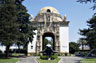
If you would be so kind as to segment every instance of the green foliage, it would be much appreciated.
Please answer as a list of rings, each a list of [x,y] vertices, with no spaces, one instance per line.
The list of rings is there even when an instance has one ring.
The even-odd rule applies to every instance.
[[[68,56],[68,53],[65,53],[65,56]]]
[[[19,60],[16,58],[11,58],[7,59],[0,59],[0,63],[15,63]]]
[[[3,42],[4,45],[12,45],[14,42],[15,41],[17,40],[17,37],[19,33],[18,29],[19,25],[19,22],[17,20],[17,16],[16,18],[17,13],[16,8],[17,8],[14,1],[12,0],[7,0],[9,1],[5,0],[1,0],[0,2],[3,2],[1,3],[0,4],[0,41]]]
[[[70,42],[69,45],[69,49],[70,53],[74,54],[75,52],[79,50],[79,48],[80,44],[74,42]]]
[[[25,56],[24,55],[23,53],[12,53],[12,56],[19,56],[17,57],[21,56]]]
[[[47,60],[48,60],[49,56],[41,55],[40,54],[40,59]],[[49,57],[53,60],[58,58],[58,55],[56,54],[52,55]]]
[[[40,59],[47,60],[48,60],[49,57],[47,56],[40,55]]]
[[[53,59],[57,59],[58,57],[58,55],[54,54],[55,55],[51,55],[50,57],[53,61]]]
[[[96,58],[91,58],[93,59],[84,59],[80,60],[83,62],[81,63],[96,63]]]
[[[21,3],[25,0],[0,0],[0,43],[1,41],[3,45],[8,46],[6,48],[7,52],[5,53],[8,53],[10,46],[14,44],[14,43],[18,45],[18,46],[22,45],[27,47],[27,45],[29,41],[32,42],[34,33],[33,31],[33,27],[31,26],[31,22],[29,20],[29,16],[30,16],[27,12],[26,7]]]
[[[54,60],[43,60],[39,58],[37,58],[37,61],[40,63],[58,63],[60,60],[60,58],[58,58]]]
[[[83,38],[80,38],[78,41],[79,44],[82,45],[82,50],[84,50],[84,45],[87,45],[87,41]]]
[[[47,43],[48,45],[48,40],[46,39],[44,39],[44,48],[45,50]]]
[[[19,28],[19,29],[21,33],[21,36],[17,39],[20,40],[16,43],[20,42],[19,43],[18,45],[20,45],[20,44],[24,46],[25,47],[27,47],[27,45],[30,41],[31,43],[33,39],[33,35],[36,34],[32,31],[36,29],[31,26],[31,22],[29,20],[29,16],[30,16],[27,12],[26,7],[21,3],[25,0],[16,0],[17,4],[16,2],[18,13],[17,17],[20,24],[21,24]]]
[[[44,49],[45,49],[47,44],[51,44],[52,48],[53,46],[53,42],[49,41],[46,37],[44,40]]]
[[[95,3],[94,4],[92,8],[94,11],[96,8],[96,0],[77,0],[77,2],[84,3],[89,3],[87,2],[91,3]]]
[[[89,28],[87,29],[80,30],[80,35],[84,36],[84,38],[87,42],[87,43],[90,47],[92,49],[96,48],[96,15],[95,15],[88,21],[87,21]]]
[[[6,54],[7,58],[9,54],[9,49],[12,44],[17,41],[18,38],[20,34],[18,28],[19,30],[19,25],[20,25],[18,21],[17,20],[17,13],[18,15],[16,8],[17,10],[17,7],[15,3],[15,0],[0,0],[0,43],[1,41],[3,45],[4,44],[6,47],[6,52],[7,50]]]
[[[2,53],[1,49],[0,51],[0,55]]]

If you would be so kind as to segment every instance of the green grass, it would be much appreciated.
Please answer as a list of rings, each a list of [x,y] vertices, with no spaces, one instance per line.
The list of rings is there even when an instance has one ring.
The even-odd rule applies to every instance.
[[[81,63],[96,63],[96,58],[92,59],[84,59],[80,60],[83,62]]]
[[[7,59],[1,58],[0,61],[0,63],[15,63],[19,60],[16,58],[11,58]]]
[[[12,56],[16,56],[25,55],[23,53],[12,53]]]
[[[60,59],[61,58],[58,58],[54,60],[43,60],[39,58],[37,58],[37,61],[41,63],[58,63]]]

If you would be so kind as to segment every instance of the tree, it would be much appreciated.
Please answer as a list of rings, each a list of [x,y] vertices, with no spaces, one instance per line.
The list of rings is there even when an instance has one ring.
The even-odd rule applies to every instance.
[[[93,7],[92,8],[94,11],[96,8],[96,0],[77,0],[77,2],[84,3],[82,2],[89,3],[87,2],[94,3]]]
[[[18,27],[19,29],[19,22],[17,20],[17,15],[16,17],[17,13],[17,10],[16,12],[17,6],[16,8],[15,1],[13,0],[0,0],[0,40],[5,46],[6,44],[6,57],[10,56],[9,55],[9,49],[12,44],[17,40],[17,36],[19,35]]]
[[[78,41],[78,42],[82,47],[82,52],[84,49],[84,45],[87,45],[87,42],[84,38],[80,38]]]
[[[53,40],[48,40],[48,38],[44,38],[44,49],[45,49],[47,44],[50,44],[53,49]]]
[[[15,43],[16,44],[23,44],[25,47],[27,43],[28,45],[28,42],[32,42],[34,33],[33,31],[33,27],[29,24],[31,23],[29,20],[29,16],[30,16],[27,12],[26,7],[23,6],[22,3],[24,0],[0,0],[0,40],[6,47],[6,57],[10,56],[9,55],[9,49],[11,45]]]
[[[69,45],[69,49],[70,53],[74,54],[75,52],[79,50],[79,46],[81,46],[79,44],[74,42],[70,42]]]
[[[45,49],[47,44],[49,43],[48,39],[44,38],[44,43],[43,47],[44,45],[43,49]]]
[[[96,15],[95,15],[88,21],[87,21],[89,28],[81,30],[80,31],[80,35],[84,36],[84,40],[85,38],[87,42],[90,47],[90,49],[92,49],[96,48]]]
[[[31,22],[29,20],[30,15],[27,13],[26,7],[24,5],[22,5],[22,3],[24,0],[16,0],[17,3],[16,4],[17,5],[18,14],[17,17],[18,17],[18,20],[20,22],[21,25],[20,26],[19,29],[20,29],[21,35],[19,39],[19,41],[17,42],[19,46],[19,44],[23,44],[24,48],[27,48],[27,45],[29,42],[32,42],[33,39],[33,36],[35,33],[32,31],[36,29],[31,26]],[[19,41],[20,41],[20,42]],[[18,42],[19,42],[19,43]]]

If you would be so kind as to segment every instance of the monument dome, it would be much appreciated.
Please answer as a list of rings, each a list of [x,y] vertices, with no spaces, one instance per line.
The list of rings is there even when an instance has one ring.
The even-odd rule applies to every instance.
[[[41,9],[40,9],[39,13],[46,13],[47,12],[59,14],[59,13],[56,8],[50,7],[45,7]]]
[[[38,14],[37,14],[34,20],[34,21],[38,21],[41,22],[46,21],[50,22],[50,21],[54,22],[63,21],[62,17],[61,16],[57,10],[58,9],[56,9],[52,7],[45,7],[41,9],[40,10]]]

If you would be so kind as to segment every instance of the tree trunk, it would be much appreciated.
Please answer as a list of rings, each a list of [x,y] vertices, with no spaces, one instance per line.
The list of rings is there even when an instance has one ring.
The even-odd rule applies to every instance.
[[[10,57],[9,56],[9,51],[10,45],[7,45],[6,48],[6,58]]]
[[[29,41],[25,43],[27,44],[24,45],[24,50],[26,50],[25,54],[27,57],[28,51],[27,53],[28,47],[28,45]]]
[[[20,53],[20,45],[18,43],[18,53]]]

